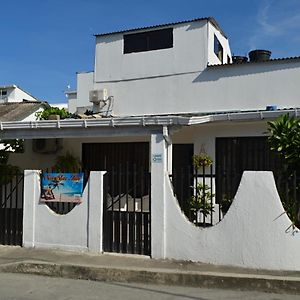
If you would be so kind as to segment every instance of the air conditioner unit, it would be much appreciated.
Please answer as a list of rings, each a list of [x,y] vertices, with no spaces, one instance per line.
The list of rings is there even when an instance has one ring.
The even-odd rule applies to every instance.
[[[102,89],[100,90],[91,90],[89,93],[89,101],[95,104],[99,104],[101,101],[105,101],[108,100],[108,90],[106,89]]]
[[[34,139],[32,142],[32,148],[33,152],[43,154],[51,154],[55,153],[59,150],[62,149],[62,140],[60,139]]]

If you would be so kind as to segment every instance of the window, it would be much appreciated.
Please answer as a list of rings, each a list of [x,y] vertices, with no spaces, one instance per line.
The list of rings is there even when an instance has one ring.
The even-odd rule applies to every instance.
[[[167,28],[169,29],[164,29],[139,33],[132,34],[128,34],[124,35],[124,54],[132,53],[137,52],[142,52],[155,50],[171,48],[173,47],[173,28]]]
[[[7,91],[5,90],[0,90],[0,100],[4,100],[7,99]]]
[[[217,38],[218,37],[214,36],[214,52],[215,54],[219,59],[223,64],[223,48],[221,44]]]

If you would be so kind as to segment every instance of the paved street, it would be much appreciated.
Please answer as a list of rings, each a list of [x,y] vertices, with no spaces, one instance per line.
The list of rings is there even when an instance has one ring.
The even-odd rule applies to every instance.
[[[257,292],[245,292],[211,289],[203,289],[183,287],[166,286],[122,283],[109,283],[56,278],[19,274],[10,274],[0,273],[0,299],[41,299],[45,300],[50,299],[78,299],[82,300],[95,299],[112,299],[116,300],[120,299],[124,300],[128,299],[132,300],[136,299],[140,300],[155,299],[190,299],[209,300],[216,299],[221,300],[225,299],[262,300],[294,300],[299,299],[299,295],[268,294]]]

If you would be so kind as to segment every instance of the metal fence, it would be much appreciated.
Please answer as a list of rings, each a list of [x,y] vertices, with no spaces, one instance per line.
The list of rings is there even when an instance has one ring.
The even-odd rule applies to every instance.
[[[23,223],[23,205],[24,183],[24,175],[17,170],[12,171],[8,172],[0,169],[0,244],[5,245],[22,245]]]
[[[173,170],[173,174],[170,176],[173,186],[173,190],[176,197],[182,210],[188,219],[197,226],[205,227],[214,225],[216,223],[222,218],[221,206],[215,202],[215,176],[212,165],[208,167],[203,167],[198,170],[194,170],[190,167],[181,168],[178,170]]]
[[[225,191],[231,191],[224,197],[224,189],[218,188],[218,183],[224,185],[220,179],[224,174],[213,174],[213,166],[197,170],[193,173],[190,167],[183,168],[174,171],[170,177],[173,185],[173,189],[182,210],[190,221],[197,226],[205,227],[214,225],[221,220],[228,210],[238,189],[242,173],[233,175],[231,179],[226,181],[227,186]],[[277,169],[273,171],[277,189],[285,211],[292,220],[295,225],[300,226],[300,172],[295,171],[287,171],[283,169]]]
[[[105,188],[104,194],[103,233],[103,243],[104,251],[111,252],[151,255],[151,221],[150,214],[151,210],[150,179],[150,175],[148,171],[135,165],[131,165],[127,164],[126,166],[118,165],[120,166],[110,168],[105,176],[104,188]]]

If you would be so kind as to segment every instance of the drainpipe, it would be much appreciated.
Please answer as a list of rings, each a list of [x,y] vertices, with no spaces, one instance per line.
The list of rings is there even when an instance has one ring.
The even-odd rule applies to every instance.
[[[172,140],[169,134],[169,131],[168,126],[163,126],[163,137],[166,143],[167,154],[167,158],[166,169],[169,175],[173,174],[172,173]]]
[[[172,143],[171,139],[169,135],[169,131],[167,126],[163,126],[163,135],[165,142],[166,140],[167,145],[171,145]]]

